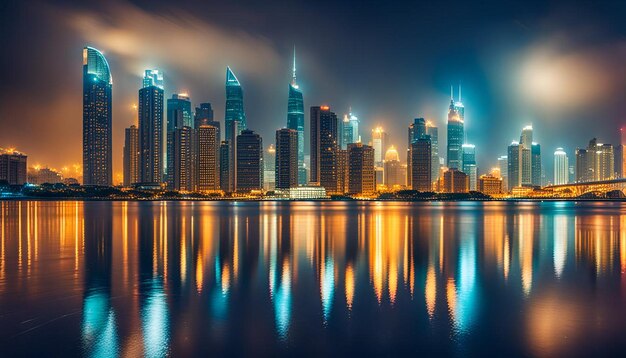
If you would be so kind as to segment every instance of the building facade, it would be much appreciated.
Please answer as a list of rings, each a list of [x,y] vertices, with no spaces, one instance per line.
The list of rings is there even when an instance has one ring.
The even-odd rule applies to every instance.
[[[310,155],[311,167],[310,178],[311,183],[319,184],[326,189],[327,194],[331,195],[339,193],[338,186],[337,159],[337,152],[338,148],[337,137],[337,117],[335,113],[331,112],[329,106],[315,106],[310,109],[311,132],[310,145]]]
[[[292,74],[292,80],[289,86],[287,121],[287,128],[295,130],[297,134],[297,139],[298,181],[299,184],[306,184],[306,170],[304,164],[304,127],[305,123],[304,118],[304,109],[303,94],[297,83],[296,76],[296,62],[295,49],[294,47]]]
[[[197,166],[195,172],[197,176],[196,183],[197,183],[196,190],[210,192],[214,192],[220,190],[219,169],[219,129],[210,125],[200,124],[198,128],[194,130],[196,137],[196,160]]]
[[[225,116],[225,138],[228,140],[239,135],[241,131],[247,128],[246,116],[244,111],[243,92],[242,86],[230,67],[227,67],[226,72],[225,93],[226,91]],[[237,123],[235,134],[231,133],[233,127],[230,123],[234,121],[238,122]]]
[[[447,119],[447,167],[451,169],[462,169],[462,146],[464,143],[464,108],[460,101],[455,104],[452,95],[451,97]]]
[[[427,135],[414,141],[411,145],[411,151],[410,149],[411,156],[410,160],[411,164],[411,189],[422,192],[428,192],[432,191],[432,178],[431,144],[430,139]]]
[[[12,150],[7,150],[0,148],[0,183],[5,182],[10,185],[24,185],[27,181],[27,157],[25,154]]]
[[[397,150],[394,146],[391,146],[385,154],[384,169],[384,183],[387,187],[389,189],[405,186],[406,184],[406,176],[403,172],[401,163],[399,159],[399,154]]]
[[[442,191],[446,193],[467,193],[469,190],[469,180],[468,176],[464,173],[456,169],[449,169],[443,173],[443,186]]]
[[[264,169],[263,156],[263,145],[260,135],[251,130],[244,129],[237,137],[236,154],[236,182],[235,191],[243,193],[248,193],[254,190],[263,190],[263,173]]]
[[[478,191],[484,194],[493,195],[502,194],[502,179],[492,175],[481,175],[478,182],[479,183],[478,187]]]
[[[275,169],[275,187],[278,189],[289,189],[298,185],[298,175],[299,137],[299,133],[296,129],[284,128],[276,131]]]
[[[554,154],[554,184],[557,185],[567,184],[569,179],[569,172],[568,174],[569,167],[568,158],[566,152],[561,148],[557,148]]]
[[[462,171],[468,175],[469,179],[469,186],[470,190],[475,191],[477,190],[477,171],[476,156],[475,145],[471,144],[462,144]]]
[[[157,70],[146,70],[143,79],[143,86],[139,91],[138,111],[139,135],[139,148],[140,152],[139,161],[139,182],[146,183],[161,183],[163,179],[163,123],[164,99],[163,74]]]
[[[371,195],[376,192],[375,163],[375,151],[373,147],[359,143],[350,143],[347,150],[348,176],[348,188],[347,192],[352,195]]]
[[[123,185],[127,187],[140,181],[139,172],[139,159],[140,155],[139,136],[139,131],[136,125],[131,125],[130,127],[125,129],[125,142],[123,150]]]

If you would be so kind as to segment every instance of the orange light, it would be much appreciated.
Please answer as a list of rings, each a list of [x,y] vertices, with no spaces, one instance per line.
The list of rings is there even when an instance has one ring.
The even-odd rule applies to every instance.
[[[326,106],[321,106],[321,110],[325,110],[325,111],[330,109],[330,107],[325,105]]]

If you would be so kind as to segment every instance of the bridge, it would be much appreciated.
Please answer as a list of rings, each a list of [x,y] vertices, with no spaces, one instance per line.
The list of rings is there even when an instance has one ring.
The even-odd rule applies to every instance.
[[[556,196],[567,197],[578,197],[587,194],[593,194],[603,196],[610,192],[615,192],[621,196],[626,196],[626,178],[621,178],[619,179],[615,179],[599,181],[554,185],[544,187],[543,190],[548,191],[552,191]]]

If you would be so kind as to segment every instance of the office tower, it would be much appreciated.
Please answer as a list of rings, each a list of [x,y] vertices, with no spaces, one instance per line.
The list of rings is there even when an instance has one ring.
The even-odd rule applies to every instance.
[[[341,124],[341,145],[340,143],[341,149],[347,149],[347,145],[351,143],[355,143],[360,142],[359,127],[359,120],[350,110],[349,113],[344,115],[343,120]]]
[[[299,132],[294,129],[284,128],[276,131],[275,170],[275,184],[277,189],[287,189],[298,186],[298,168]]]
[[[123,152],[123,186],[129,186],[140,181],[139,176],[140,151],[139,140],[139,131],[136,125],[131,125],[130,127],[125,129],[125,142]]]
[[[195,190],[194,175],[194,164],[193,145],[193,128],[186,126],[171,131],[169,137],[170,148],[168,151],[168,175],[167,186],[169,190],[188,191]]]
[[[502,178],[499,178],[493,175],[481,175],[479,179],[478,191],[484,194],[491,195],[498,194],[502,194]]]
[[[213,126],[204,124],[202,124],[195,130],[196,140],[196,157],[197,159],[195,172],[197,176],[196,182],[198,191],[216,191],[220,189],[219,170],[219,129]]]
[[[541,149],[539,143],[532,143],[531,148],[531,184],[534,186],[542,186],[543,182],[542,177],[544,177],[543,170],[541,162]]]
[[[240,128],[240,123],[236,120],[232,120],[227,123],[226,128],[226,132],[231,136],[226,138],[228,145],[228,164],[229,172],[228,176],[229,180],[228,188],[234,192],[237,191],[236,182],[237,184],[237,146],[238,128]]]
[[[219,148],[219,170],[220,178],[219,176],[220,184],[220,189],[227,193],[232,193],[234,189],[231,185],[230,174],[231,170],[229,160],[230,150],[230,146],[228,141],[221,141]]]
[[[348,157],[348,153],[347,149],[338,149],[336,157],[337,159],[337,176],[338,180],[337,193],[342,194],[347,193],[349,189],[349,172]]]
[[[448,112],[447,125],[447,167],[451,169],[462,169],[461,157],[462,153],[462,146],[464,142],[464,108],[460,100],[455,104],[453,97],[453,93],[451,93],[451,98]]]
[[[498,166],[502,180],[502,187],[504,191],[508,190],[508,156],[504,155],[506,156],[500,156],[498,159]]]
[[[84,47],[83,52],[83,181],[85,185],[112,185],[112,79],[108,63],[102,53],[93,47]]]
[[[378,168],[383,168],[384,148],[386,148],[387,135],[382,127],[378,126],[372,130],[372,137],[371,142],[374,149],[375,166]]]
[[[168,188],[174,181],[174,173],[168,169],[170,168],[174,168],[174,156],[176,151],[180,151],[180,148],[174,148],[174,131],[186,127],[191,129],[192,123],[191,103],[188,94],[174,94],[171,99],[167,99],[167,144],[166,155],[167,176]]]
[[[304,164],[304,112],[303,95],[297,84],[296,77],[296,65],[295,46],[294,48],[292,74],[292,80],[289,86],[288,106],[287,123],[287,128],[292,129],[297,131],[298,152],[298,184],[306,184],[306,170]]]
[[[411,154],[411,188],[418,191],[425,192],[432,191],[432,176],[431,145],[430,138],[426,136],[418,139],[412,143],[410,152]]]
[[[532,126],[528,125],[522,129],[519,143],[521,155],[521,162],[520,166],[521,170],[521,185],[533,185],[533,178],[532,151],[533,130]]]
[[[6,149],[0,148],[0,183],[6,183],[10,185],[22,185],[26,183],[27,179],[27,156],[24,154],[11,149]]]
[[[397,186],[405,186],[406,178],[402,176],[402,170],[398,152],[394,146],[391,146],[385,154],[384,167],[384,183],[389,190]]]
[[[432,165],[431,163],[432,172],[431,177],[432,181],[438,181],[440,161],[439,155],[438,136],[438,128],[430,121],[426,121],[426,130],[425,134],[429,136],[431,141],[431,147]]]
[[[376,185],[374,163],[375,151],[373,147],[359,143],[350,143],[347,150],[348,164],[348,193],[352,195],[373,195],[376,191]]]
[[[247,193],[254,190],[262,190],[263,186],[263,151],[262,138],[252,130],[243,129],[236,139],[236,175],[235,190],[238,192]]]
[[[139,182],[146,183],[161,183],[163,179],[163,123],[164,97],[163,74],[156,70],[146,70],[143,79],[143,86],[139,91],[138,119],[139,125],[139,148],[140,152],[139,161]]]
[[[310,158],[311,164],[310,181],[320,185],[325,188],[327,193],[331,195],[339,193],[338,186],[337,159],[337,152],[338,148],[337,141],[337,117],[335,113],[331,112],[329,106],[313,106],[310,110],[311,131],[310,148]]]
[[[200,106],[195,108],[194,121],[194,128],[196,129],[203,125],[209,125],[215,127],[217,130],[217,135],[218,141],[221,140],[221,125],[219,121],[214,120],[214,112],[211,103],[201,103]]]
[[[558,148],[554,153],[554,184],[557,185],[568,184],[568,174],[569,166],[568,159],[567,155],[563,149],[564,148]]]
[[[449,169],[443,173],[443,186],[442,191],[446,193],[467,193],[469,189],[469,180],[468,175],[456,169]]]
[[[596,138],[593,138],[589,143],[586,149],[576,149],[576,182],[583,182],[607,180],[614,178],[614,154],[613,145],[598,143]]]
[[[477,190],[477,170],[475,149],[475,145],[471,144],[462,144],[462,171],[468,175],[469,179],[470,186],[470,190],[474,191]]]
[[[422,118],[415,118],[413,123],[409,125],[408,136],[408,143],[409,145],[414,142],[418,139],[423,138],[426,134],[426,121]]]
[[[522,185],[521,156],[521,145],[517,142],[513,141],[509,147],[508,146],[507,165],[508,190],[509,192],[515,187],[519,187]]]
[[[264,154],[264,191],[272,191],[276,189],[276,148],[274,144],[270,144],[267,148]]]
[[[243,102],[243,90],[238,80],[230,68],[231,67],[227,67],[226,72],[225,93],[226,91],[225,118],[225,136],[228,140],[237,136],[241,133],[242,130],[247,128],[246,119]],[[232,126],[230,122],[237,121],[236,133],[233,135],[231,132]]]

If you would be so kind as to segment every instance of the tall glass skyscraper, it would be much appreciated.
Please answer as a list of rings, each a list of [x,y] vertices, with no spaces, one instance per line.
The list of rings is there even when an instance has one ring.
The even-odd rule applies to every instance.
[[[163,123],[164,97],[163,74],[156,70],[146,70],[143,80],[143,86],[139,91],[139,104],[138,108],[139,126],[139,145],[140,149],[139,166],[139,181],[143,183],[161,183],[163,179]]]
[[[432,161],[431,170],[432,172],[431,177],[432,181],[436,181],[439,177],[439,158],[438,135],[438,128],[430,121],[426,121],[426,135],[430,136],[431,144],[431,151]]]
[[[455,104],[453,97],[453,93],[451,93],[451,98],[448,112],[447,125],[447,166],[452,169],[457,169],[461,170],[462,160],[462,146],[465,140],[464,135],[464,107],[460,100]]]
[[[340,145],[341,149],[347,149],[348,144],[360,142],[359,127],[359,120],[357,116],[353,115],[350,109],[349,113],[345,115],[341,124],[340,137]]]
[[[243,91],[240,83],[231,69],[227,66],[225,88],[226,93],[225,116],[225,137],[227,140],[233,137],[231,133],[231,125],[228,125],[233,121],[238,121],[237,132],[235,136],[239,135],[241,131],[247,128],[246,119],[243,102]]]
[[[192,125],[192,117],[190,97],[186,94],[174,94],[171,99],[167,99],[167,179],[168,187],[172,189],[177,187],[179,182],[184,182],[181,186],[186,187],[185,178],[179,179],[180,173],[175,173],[181,171],[180,165],[192,161],[186,157],[188,154],[189,150],[179,146],[191,146],[191,138],[189,133]],[[176,132],[184,129],[181,133]]]
[[[289,86],[287,125],[287,129],[292,129],[297,131],[297,143],[298,149],[297,153],[298,165],[298,183],[303,185],[306,184],[306,169],[304,166],[304,114],[303,95],[296,81],[296,64],[295,49],[294,47],[292,74],[292,80]]]
[[[462,149],[462,171],[467,174],[469,178],[470,190],[477,191],[477,169],[476,160],[475,145],[471,144],[463,144]]]
[[[566,153],[562,148],[558,148],[554,153],[554,184],[556,185],[567,184],[569,177],[569,167],[568,158]]]
[[[112,185],[112,78],[109,66],[103,54],[97,49],[86,46],[83,50],[83,184],[88,185]]]
[[[335,113],[331,112],[329,106],[315,106],[310,109],[311,130],[310,145],[311,167],[310,182],[318,184],[326,189],[327,193],[332,194],[338,193],[338,181],[337,158],[338,147],[337,136],[337,117]]]

